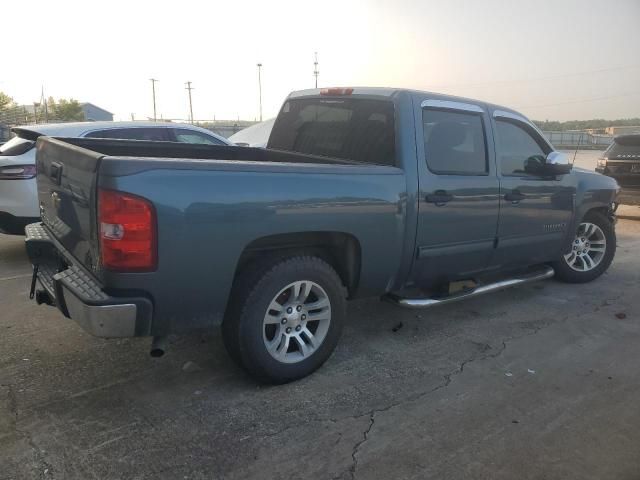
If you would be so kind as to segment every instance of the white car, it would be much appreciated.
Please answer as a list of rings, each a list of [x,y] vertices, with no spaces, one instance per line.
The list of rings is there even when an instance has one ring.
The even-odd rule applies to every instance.
[[[18,127],[11,129],[16,136],[0,146],[0,233],[23,235],[25,225],[39,220],[39,210],[36,185],[35,140],[41,135],[60,137],[85,137],[164,141],[217,145],[233,145],[228,140],[205,129],[186,124],[146,122],[80,122],[76,123],[44,124]]]
[[[276,119],[274,118],[255,124],[239,131],[227,139],[234,144],[239,146],[258,147],[266,147],[272,129]]]

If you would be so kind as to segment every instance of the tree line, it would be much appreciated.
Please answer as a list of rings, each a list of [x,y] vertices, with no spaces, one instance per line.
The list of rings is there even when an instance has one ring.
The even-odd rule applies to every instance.
[[[67,99],[63,98],[56,99],[49,97],[46,101],[46,105],[43,103],[33,103],[33,109],[18,105],[13,98],[0,90],[0,122],[9,123],[41,123],[46,121],[55,122],[85,121],[84,113],[79,102],[72,98]]]
[[[574,130],[597,129],[603,129],[610,126],[640,126],[640,118],[631,118],[627,119],[606,120],[604,119],[576,120],[562,122],[545,120],[546,121],[533,121],[542,131],[565,131]]]

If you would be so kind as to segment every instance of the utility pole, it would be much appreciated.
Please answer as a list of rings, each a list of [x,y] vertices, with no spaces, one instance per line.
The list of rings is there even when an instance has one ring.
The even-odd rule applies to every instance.
[[[155,83],[159,80],[152,78],[150,80],[152,83],[153,106],[153,117],[154,121],[157,121],[156,106],[156,102]]]
[[[41,104],[45,105],[44,106],[44,109],[45,123],[48,123],[48,109],[47,100],[44,94],[44,88],[45,87],[41,86]]]
[[[261,78],[261,73],[262,63],[257,63],[258,71],[259,91],[259,116],[261,123],[263,119],[262,116],[262,99]]]
[[[188,91],[189,100],[190,118],[190,123],[194,123],[193,111],[192,106],[192,97],[191,92],[193,88],[191,85],[192,81],[188,81],[184,84],[186,84],[186,88]]]
[[[318,77],[319,73],[318,68],[318,61],[317,52],[314,52],[315,59],[314,62],[314,72],[313,72],[315,79],[315,88],[318,88]]]

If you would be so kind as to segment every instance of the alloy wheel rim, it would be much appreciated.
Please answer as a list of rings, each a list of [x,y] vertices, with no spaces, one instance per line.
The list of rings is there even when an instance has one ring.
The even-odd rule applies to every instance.
[[[606,252],[606,238],[604,232],[598,225],[588,222],[584,222],[579,225],[569,253],[564,255],[565,261],[569,267],[578,272],[585,272],[590,271],[597,267],[602,261]]]
[[[273,358],[283,363],[296,363],[304,360],[309,357],[320,348],[326,337],[331,320],[331,305],[328,295],[322,287],[313,281],[301,280],[292,283],[280,290],[270,303],[264,316],[263,325],[263,339],[266,349]]]

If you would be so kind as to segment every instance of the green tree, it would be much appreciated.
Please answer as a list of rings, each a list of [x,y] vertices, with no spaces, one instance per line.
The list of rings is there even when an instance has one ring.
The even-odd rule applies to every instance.
[[[62,98],[57,101],[56,102],[51,96],[48,101],[49,121],[55,120],[64,122],[77,121],[84,121],[85,119],[84,113],[81,106],[77,100],[73,99],[66,99]]]
[[[631,118],[627,119],[608,120],[602,119],[578,120],[574,120],[562,122],[545,120],[546,121],[533,121],[540,129],[547,131],[558,131],[577,130],[605,128],[611,126],[636,126],[640,125],[640,118]]]
[[[9,109],[15,106],[15,104],[13,98],[12,98],[6,94],[4,92],[0,91],[0,112],[4,112]]]
[[[14,102],[13,98],[3,92],[0,92],[0,123],[11,125],[19,125],[33,122],[34,120],[33,114],[23,107],[19,106]]]

